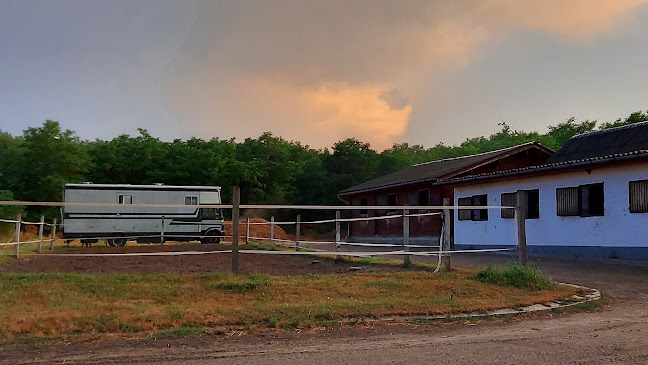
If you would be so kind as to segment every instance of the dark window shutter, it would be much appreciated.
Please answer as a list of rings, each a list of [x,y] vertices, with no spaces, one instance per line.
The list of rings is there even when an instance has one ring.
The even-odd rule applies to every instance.
[[[516,206],[517,202],[516,193],[501,193],[501,206]],[[515,209],[509,209],[501,208],[501,218],[507,219],[511,219],[515,217]]]
[[[648,180],[642,180],[638,181],[629,181],[629,205],[631,213],[644,213],[648,212]]]

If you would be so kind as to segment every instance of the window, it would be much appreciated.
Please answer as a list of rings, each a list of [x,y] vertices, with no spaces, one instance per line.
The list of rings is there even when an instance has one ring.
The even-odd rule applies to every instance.
[[[377,204],[375,204],[379,206],[383,206],[387,205],[387,196],[383,195],[379,195],[381,196],[377,196]],[[383,216],[386,212],[386,210],[382,209],[381,209],[376,212],[380,215],[382,214]]]
[[[638,181],[629,181],[629,209],[631,213],[648,213],[648,180],[642,180]]]
[[[417,205],[422,206],[428,206],[429,204],[430,193],[429,189],[424,189],[426,190],[422,190],[418,191],[418,196]]]
[[[580,186],[581,210],[581,216],[587,217],[588,216],[604,216],[604,189],[602,183],[595,184],[585,185]]]
[[[539,192],[538,188],[533,190],[524,190],[525,198],[525,219],[539,219]],[[517,193],[503,193],[501,196],[501,206],[517,206]],[[501,209],[501,218],[508,219],[515,217],[515,209]]]
[[[395,206],[397,203],[397,195],[395,194],[391,194],[387,195],[387,205],[390,206]],[[392,214],[396,213],[396,210],[394,209],[389,209],[388,214]]]
[[[120,204],[133,204],[133,202],[132,195],[119,195],[118,202]]]
[[[185,205],[198,205],[198,197],[196,196],[186,196],[185,199]]]
[[[461,221],[466,220],[472,220],[472,210],[468,209],[459,209],[458,219]],[[466,197],[462,198],[458,198],[458,205],[461,206],[468,206],[472,205],[472,197]]]
[[[556,188],[557,212],[557,216],[579,216],[583,217],[596,216],[604,216],[604,187],[603,183],[597,183],[595,184],[581,185],[577,187]]]
[[[488,209],[460,209],[458,219],[463,220],[484,221],[488,220]],[[487,206],[487,194],[482,195],[475,195],[475,196],[459,198],[458,203],[459,206]]]
[[[367,206],[368,204],[368,199],[366,198],[361,198],[360,201],[360,206]],[[366,209],[361,209],[360,211],[360,215],[367,216],[368,214],[368,210]]]
[[[472,217],[474,221],[488,221],[488,209],[474,209],[473,212]],[[473,205],[476,206],[487,206],[487,194],[477,195],[472,197]]]
[[[217,219],[221,217],[222,216],[222,212],[217,208],[200,208],[200,218],[203,219]]]
[[[533,190],[525,190],[525,219],[539,219],[539,192],[538,188]]]

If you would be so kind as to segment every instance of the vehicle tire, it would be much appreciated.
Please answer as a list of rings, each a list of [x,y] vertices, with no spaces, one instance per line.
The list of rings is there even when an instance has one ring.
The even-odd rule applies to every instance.
[[[127,240],[122,234],[122,236],[118,236],[107,240],[108,244],[113,247],[122,247],[126,245],[127,241]]]
[[[206,232],[205,237],[202,237],[200,241],[201,241],[202,244],[216,244],[220,243],[220,232],[215,230],[211,230],[213,231]]]

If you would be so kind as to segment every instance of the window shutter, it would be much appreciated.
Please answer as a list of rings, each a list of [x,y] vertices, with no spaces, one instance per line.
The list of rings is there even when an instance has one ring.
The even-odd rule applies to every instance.
[[[579,187],[569,187],[567,188],[557,188],[556,191],[557,215],[560,216],[580,216],[579,207]]]
[[[648,180],[643,180],[639,181],[630,181],[629,185],[630,213],[644,213],[648,212]]]
[[[468,209],[459,209],[458,218],[460,220],[472,220],[472,210]],[[459,198],[458,201],[458,205],[461,206],[468,206],[472,205],[472,197],[467,197],[463,198]]]
[[[517,200],[516,193],[501,193],[501,206],[516,206]],[[511,219],[515,217],[515,209],[509,209],[501,208],[501,218],[507,219]]]

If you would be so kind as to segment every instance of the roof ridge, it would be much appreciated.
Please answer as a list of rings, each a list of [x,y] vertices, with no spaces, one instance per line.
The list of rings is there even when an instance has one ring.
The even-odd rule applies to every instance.
[[[425,162],[413,165],[410,167],[414,167],[434,163],[444,161],[456,160],[461,159],[470,158],[496,152],[501,152],[512,149],[528,145],[535,144],[539,143],[535,141],[530,141],[532,142],[528,142],[521,144],[517,145],[503,148],[495,150],[483,152],[482,153],[460,156],[447,158]]]

